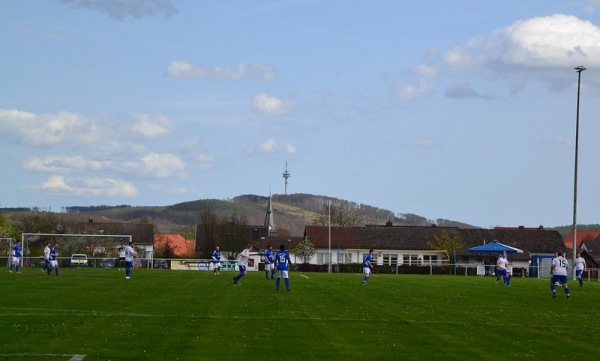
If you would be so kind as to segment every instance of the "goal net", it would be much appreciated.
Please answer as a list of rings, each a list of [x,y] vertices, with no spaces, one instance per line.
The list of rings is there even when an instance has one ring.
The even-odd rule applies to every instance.
[[[22,233],[22,243],[24,260],[22,264],[26,266],[32,266],[41,265],[43,261],[44,251],[45,246],[49,243],[53,246],[57,243],[59,255],[58,259],[60,266],[68,266],[72,254],[84,254],[91,258],[118,258],[118,249],[122,244],[127,245],[132,239],[131,235],[78,234],[57,234],[35,233]]]
[[[0,266],[5,267],[9,267],[10,264],[12,260],[12,249],[16,241],[14,238],[0,238]]]

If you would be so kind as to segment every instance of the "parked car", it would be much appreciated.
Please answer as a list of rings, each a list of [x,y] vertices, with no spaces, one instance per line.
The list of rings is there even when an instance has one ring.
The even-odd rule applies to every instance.
[[[100,268],[113,268],[114,266],[114,259],[110,258],[101,258],[98,264],[99,269]]]
[[[167,260],[162,259],[158,259],[154,261],[154,268],[157,269],[167,269],[169,268]]]
[[[76,267],[78,268],[83,267],[87,267],[88,265],[88,258],[86,254],[72,254],[70,261],[70,267]]]

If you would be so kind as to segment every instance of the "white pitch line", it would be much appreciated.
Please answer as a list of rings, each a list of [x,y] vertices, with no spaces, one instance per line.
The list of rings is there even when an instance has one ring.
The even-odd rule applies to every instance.
[[[311,279],[309,277],[303,274],[300,274],[300,276],[306,278],[307,279]]]
[[[0,357],[21,357],[25,356],[42,357],[69,357],[71,358],[67,361],[82,361],[85,359],[87,355],[83,355],[63,354],[42,354],[22,353],[18,353],[16,354],[0,354]]]

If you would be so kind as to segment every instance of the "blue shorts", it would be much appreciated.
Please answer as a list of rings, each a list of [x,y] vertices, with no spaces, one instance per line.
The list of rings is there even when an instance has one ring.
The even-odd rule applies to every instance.
[[[497,276],[499,277],[504,276],[502,277],[506,277],[508,276],[507,269],[498,269],[497,272]]]
[[[583,273],[583,269],[577,269],[576,272],[576,276],[581,276]]]
[[[246,266],[244,265],[238,265],[239,271],[241,272],[245,272],[246,270]]]
[[[133,261],[128,261],[124,262],[126,263],[126,268],[133,268],[134,266]]]
[[[550,280],[551,284],[556,284],[554,283],[558,282],[561,284],[567,284],[568,280],[568,276],[564,275],[553,275]]]

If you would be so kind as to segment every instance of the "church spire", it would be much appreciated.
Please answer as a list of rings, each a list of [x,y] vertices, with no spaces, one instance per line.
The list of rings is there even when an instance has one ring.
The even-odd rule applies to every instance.
[[[271,198],[271,194],[270,192],[269,197],[268,204],[266,212],[265,221],[264,225],[267,229],[267,236],[270,236],[275,227],[275,224],[273,218],[272,203]]]

